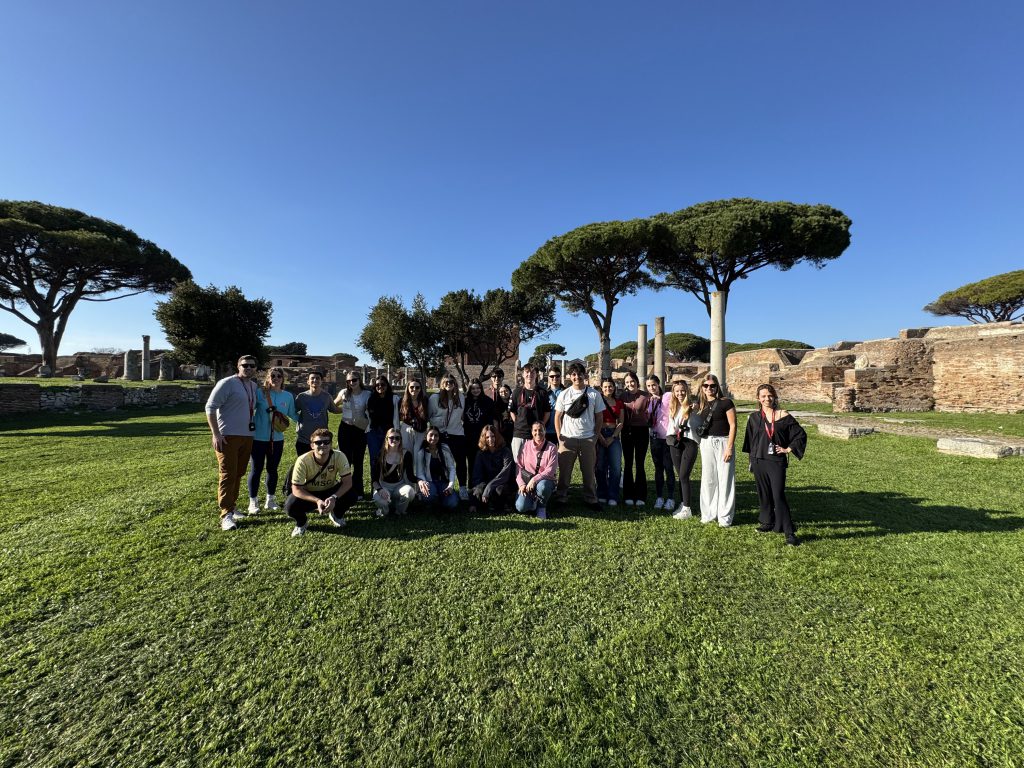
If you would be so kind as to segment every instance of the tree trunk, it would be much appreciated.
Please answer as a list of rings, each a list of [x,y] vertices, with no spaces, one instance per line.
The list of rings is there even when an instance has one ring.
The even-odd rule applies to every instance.
[[[726,380],[725,347],[725,323],[727,296],[727,291],[717,291],[711,293],[711,315],[710,332],[711,354],[711,372],[718,377],[720,383],[722,396],[729,392]]]
[[[54,333],[54,324],[53,319],[46,319],[40,318],[36,328],[40,343],[41,357],[41,363],[49,367],[53,375],[57,375],[57,370],[56,361],[58,348]]]
[[[611,373],[610,340],[610,331],[606,328],[602,328],[599,333],[600,345],[600,375],[602,379],[610,377]]]

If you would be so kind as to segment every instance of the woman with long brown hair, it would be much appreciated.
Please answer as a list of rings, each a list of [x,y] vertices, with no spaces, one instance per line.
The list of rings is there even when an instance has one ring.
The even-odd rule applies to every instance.
[[[399,426],[402,436],[403,446],[416,457],[422,445],[428,424],[428,401],[424,394],[422,382],[416,380],[411,380],[407,383],[405,391],[399,404]]]
[[[257,390],[257,403],[253,416],[255,427],[250,469],[248,477],[249,506],[246,514],[253,515],[259,512],[258,492],[262,473],[266,465],[266,484],[267,494],[265,508],[270,511],[279,509],[276,498],[279,465],[283,454],[284,434],[280,429],[290,421],[298,420],[293,394],[284,389],[284,370],[279,367],[272,367],[267,371],[263,386]],[[282,422],[281,417],[275,414],[281,414],[287,418]],[[274,420],[279,422],[275,427]]]

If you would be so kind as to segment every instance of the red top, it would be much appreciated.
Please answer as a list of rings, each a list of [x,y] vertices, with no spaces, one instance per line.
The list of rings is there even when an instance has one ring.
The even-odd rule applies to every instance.
[[[613,399],[612,403],[608,404],[606,399],[605,401],[607,407],[602,412],[604,424],[614,426],[618,421],[618,417],[624,406],[623,401],[618,399]]]

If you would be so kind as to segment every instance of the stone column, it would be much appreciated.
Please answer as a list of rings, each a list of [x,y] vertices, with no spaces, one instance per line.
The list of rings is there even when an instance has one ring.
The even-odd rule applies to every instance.
[[[167,355],[160,356],[158,379],[160,381],[174,381],[176,365],[175,361]]]
[[[141,377],[141,372],[139,356],[139,352],[135,350],[127,350],[124,355],[124,373],[123,378],[128,381],[139,381]]]
[[[655,335],[654,358],[654,368],[653,373],[657,376],[664,387],[665,379],[665,371],[664,364],[665,360],[664,353],[664,338],[665,334],[664,327],[664,317],[655,317]]]
[[[142,335],[143,347],[141,361],[141,378],[146,381],[150,380],[151,376],[150,343],[150,335]]]
[[[636,370],[642,386],[647,374],[647,324],[638,324],[638,347],[636,361]]]
[[[725,331],[725,308],[724,303],[726,295],[724,292],[712,292],[710,296],[711,306],[710,340],[711,346],[711,373],[718,377],[722,395],[725,396],[729,391],[726,378]]]

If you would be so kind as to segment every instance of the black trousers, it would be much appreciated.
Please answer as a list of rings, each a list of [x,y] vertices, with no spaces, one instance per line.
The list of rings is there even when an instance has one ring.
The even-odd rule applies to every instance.
[[[623,500],[645,500],[647,496],[646,460],[650,439],[649,427],[625,425],[621,434],[624,466],[623,477]]]
[[[786,462],[753,458],[751,462],[758,494],[760,509],[759,520],[762,525],[771,526],[774,532],[789,534],[795,534],[795,527],[791,518],[791,512],[785,494]]]
[[[681,493],[680,500],[684,506],[691,507],[690,475],[699,452],[699,447],[697,443],[688,439],[684,439],[679,443],[669,446],[672,463],[675,467],[680,485]]]
[[[468,455],[467,446],[467,439],[465,435],[454,435],[445,433],[442,437],[442,442],[447,445],[452,453],[456,468],[456,474],[460,488],[466,488],[468,475],[467,470],[467,459]],[[476,452],[474,450],[474,461]],[[468,470],[471,472],[471,465]]]
[[[308,519],[308,513],[316,511],[317,507],[315,503],[298,497],[293,494],[289,494],[284,505],[284,512],[295,521],[297,526],[306,526]],[[347,495],[338,499],[335,504],[335,513],[342,514],[352,506],[352,502]],[[340,487],[340,483],[333,487],[319,492],[314,492],[313,495],[320,499],[324,499],[337,492]]]
[[[670,498],[674,497],[675,475],[675,470],[669,450],[665,440],[652,435],[650,439],[652,460],[655,468],[655,479],[656,493],[658,497]]]
[[[350,505],[360,499],[365,492],[363,480],[364,462],[367,446],[365,430],[342,422],[339,427],[338,445],[341,451],[347,458],[352,469],[352,488],[346,493],[346,498],[350,499]]]

